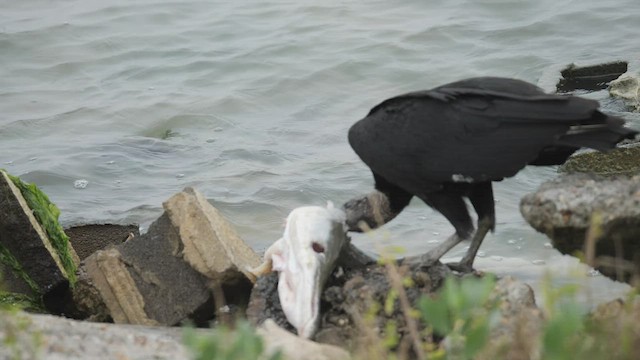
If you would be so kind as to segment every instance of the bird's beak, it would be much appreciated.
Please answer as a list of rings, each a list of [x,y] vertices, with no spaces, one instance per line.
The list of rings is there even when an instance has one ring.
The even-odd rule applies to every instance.
[[[296,329],[300,337],[310,338],[318,327],[320,308],[319,304],[321,291],[327,276],[326,272],[331,270],[326,269],[321,257],[311,251],[304,251],[295,254],[291,252],[285,252],[273,255],[273,266],[274,270],[280,271],[278,286],[279,297],[283,311],[289,321]]]
[[[265,251],[264,259],[265,263],[251,272],[255,275],[259,275],[269,270],[279,271],[278,292],[282,309],[289,322],[296,328],[299,336],[309,338],[314,334],[319,325],[321,292],[327,279],[332,272],[339,254],[343,246],[347,242],[344,221],[344,213],[331,205],[326,208],[318,207],[307,207],[297,208],[289,215],[283,236]]]

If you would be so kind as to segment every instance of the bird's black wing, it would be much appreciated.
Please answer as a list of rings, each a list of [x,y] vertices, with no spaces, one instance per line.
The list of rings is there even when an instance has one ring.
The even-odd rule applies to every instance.
[[[544,149],[562,146],[576,149],[583,145],[562,140],[574,132],[580,134],[580,127],[589,126],[593,129],[610,127],[607,116],[597,111],[598,105],[597,101],[567,96],[547,95],[533,85],[516,80],[495,78],[479,78],[450,84],[427,91],[410,93],[386,100],[372,109],[368,116],[353,125],[349,132],[349,141],[354,150],[373,171],[391,182],[415,194],[436,190],[445,182],[474,182],[496,180],[515,175],[519,170],[535,160]]]

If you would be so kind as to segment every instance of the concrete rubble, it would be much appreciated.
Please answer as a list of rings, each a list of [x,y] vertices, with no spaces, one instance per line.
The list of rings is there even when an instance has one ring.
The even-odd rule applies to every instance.
[[[21,192],[5,172],[0,170],[0,254],[3,261],[0,269],[3,275],[2,284],[5,291],[22,293],[29,296],[37,297],[52,292],[58,292],[67,288],[69,284],[68,278],[75,274],[67,274],[60,256],[46,231],[33,214]],[[70,247],[69,253],[71,259],[77,267],[79,259],[74,250]],[[58,304],[51,304],[55,309]]]
[[[183,329],[174,327],[162,327],[120,324],[108,324],[74,320],[56,316],[0,311],[0,341],[4,344],[0,348],[0,359],[15,358],[28,360],[45,358],[51,360],[100,359],[179,360],[192,359],[194,354],[183,343]],[[285,360],[341,360],[350,358],[348,352],[334,346],[316,343],[298,337],[279,327],[274,322],[267,322],[256,330],[263,340],[265,359],[279,350]],[[198,334],[208,334],[211,330],[197,329]]]
[[[187,188],[164,203],[165,213],[152,224],[147,233],[105,250],[100,250],[85,259],[80,268],[87,274],[81,278],[82,290],[76,294],[77,299],[85,297],[86,291],[95,287],[114,322],[147,325],[176,325],[187,320],[202,323],[213,319],[217,307],[226,306],[225,293],[246,293],[247,302],[251,284],[244,274],[247,268],[255,267],[260,261],[259,257],[249,246],[244,243],[225,219],[195,189]],[[221,292],[220,304],[214,305],[215,291]]]
[[[640,112],[640,74],[626,73],[609,83],[609,92],[612,97],[619,98],[623,100],[631,112]]]

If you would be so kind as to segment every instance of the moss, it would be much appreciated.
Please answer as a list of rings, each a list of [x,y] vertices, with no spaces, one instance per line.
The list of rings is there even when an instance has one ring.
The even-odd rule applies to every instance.
[[[0,244],[0,262],[7,265],[11,267],[12,271],[21,278],[30,287],[34,294],[40,294],[40,290],[38,286],[32,278],[25,272],[20,264],[16,258],[12,255],[10,251]]]
[[[6,292],[0,291],[0,308],[9,309],[18,309],[28,311],[30,312],[45,313],[44,306],[42,303],[41,298],[34,298],[24,294]]]
[[[71,286],[75,285],[77,267],[73,259],[69,249],[70,245],[69,240],[58,221],[60,213],[59,209],[50,201],[46,194],[39,189],[35,184],[28,184],[21,181],[18,177],[7,174],[14,184],[18,187],[37,220],[44,228],[48,236],[62,263],[65,272]]]
[[[640,146],[636,145],[618,148],[604,153],[595,151],[582,153],[572,156],[565,164],[561,166],[559,170],[567,173],[582,172],[593,173],[601,175],[632,175],[640,173]]]

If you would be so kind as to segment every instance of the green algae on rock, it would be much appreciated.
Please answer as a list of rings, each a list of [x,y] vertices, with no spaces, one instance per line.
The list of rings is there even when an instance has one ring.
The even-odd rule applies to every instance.
[[[40,298],[36,298],[29,296],[25,294],[15,293],[0,291],[0,308],[15,308],[26,311],[31,312],[41,313],[45,313],[44,306]]]
[[[0,245],[0,263],[3,264],[11,269],[15,275],[20,277],[25,284],[29,287],[34,294],[40,294],[40,289],[36,283],[23,268],[20,263],[10,251],[1,244]],[[0,284],[0,290],[6,290],[5,286]],[[6,275],[0,272],[0,280],[4,280],[1,277]]]
[[[74,258],[73,250],[70,246],[69,240],[58,221],[60,210],[49,199],[47,195],[43,192],[34,184],[28,184],[22,181],[19,177],[11,175],[5,172],[8,177],[20,191],[36,219],[43,227],[55,251],[59,258],[67,279],[72,287],[76,283],[76,277],[77,263]]]
[[[620,147],[604,153],[594,151],[590,151],[577,154],[570,157],[566,163],[559,168],[559,172],[570,173],[582,172],[608,176],[621,175],[631,175],[640,174],[640,142],[626,146]]]

